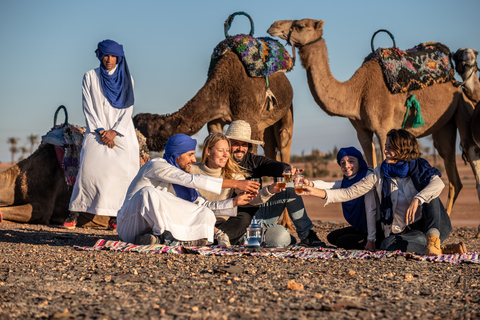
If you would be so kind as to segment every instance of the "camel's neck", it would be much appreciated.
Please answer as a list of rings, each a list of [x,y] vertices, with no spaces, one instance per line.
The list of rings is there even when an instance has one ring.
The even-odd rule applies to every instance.
[[[180,109],[175,113],[165,116],[166,123],[171,123],[172,125],[163,129],[171,135],[181,133],[191,135],[200,131],[205,124],[215,119],[221,118],[224,114],[220,111],[227,109],[220,106],[223,103],[227,103],[221,101],[219,92],[213,89],[211,82],[207,81],[207,82],[197,93],[197,94]]]
[[[359,102],[357,98],[359,97],[362,83],[355,81],[357,74],[356,74],[349,80],[345,82],[340,82],[333,77],[329,67],[327,49],[324,38],[316,43],[304,47],[299,50],[299,54],[302,60],[302,64],[306,70],[308,82],[311,92],[317,104],[328,114],[332,116],[339,116],[353,118],[359,117]]]
[[[478,73],[476,72],[465,82],[464,86],[464,90],[465,94],[474,104],[475,106],[480,100],[480,83],[479,79],[476,74]]]

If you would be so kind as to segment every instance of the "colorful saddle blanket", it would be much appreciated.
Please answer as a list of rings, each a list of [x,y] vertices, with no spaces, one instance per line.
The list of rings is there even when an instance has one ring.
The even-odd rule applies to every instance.
[[[370,60],[377,60],[382,68],[386,83],[392,93],[402,93],[425,88],[434,84],[443,83],[450,81],[454,78],[454,69],[451,62],[451,57],[449,48],[442,43],[434,42],[427,42],[418,45],[411,49],[402,51],[397,48],[380,48],[366,57],[364,63]]]
[[[266,37],[255,38],[255,37],[243,34],[228,37],[217,45],[214,50],[212,55],[208,72],[209,77],[216,64],[227,50],[231,50],[237,54],[241,60],[246,70],[247,74],[251,77],[267,77],[278,71],[289,72],[293,67],[293,60],[287,51],[279,41]]]

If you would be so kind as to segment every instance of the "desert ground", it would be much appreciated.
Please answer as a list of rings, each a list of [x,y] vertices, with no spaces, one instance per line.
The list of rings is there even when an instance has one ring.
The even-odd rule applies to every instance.
[[[480,264],[421,261],[403,256],[395,256],[378,259],[341,259],[337,257],[325,259],[278,258],[270,256],[235,256],[223,255],[205,256],[191,253],[187,254],[122,252],[109,250],[95,251],[76,250],[74,246],[93,246],[99,239],[120,240],[114,230],[81,228],[66,230],[53,226],[6,223],[0,223],[0,319],[425,319],[480,319]],[[469,168],[461,163],[459,169],[464,186],[452,213],[453,230],[446,243],[464,241],[470,251],[480,251],[480,239],[475,239],[480,213],[473,176]],[[345,225],[339,206],[333,204],[323,208],[324,200],[304,197],[307,210],[314,223],[314,229],[323,241],[329,232]],[[441,200],[446,199],[445,191]],[[332,171],[337,164],[332,163]]]

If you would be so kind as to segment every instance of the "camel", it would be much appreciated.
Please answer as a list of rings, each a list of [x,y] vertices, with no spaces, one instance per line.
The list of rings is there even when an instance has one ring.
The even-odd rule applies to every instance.
[[[324,20],[303,19],[298,21],[284,20],[274,22],[267,31],[271,35],[287,40],[292,46],[294,52],[297,46],[303,67],[306,69],[309,87],[316,103],[330,116],[347,117],[357,132],[357,137],[363,149],[367,162],[372,167],[376,166],[375,148],[372,141],[373,133],[377,136],[380,146],[385,145],[386,135],[391,128],[401,128],[405,112],[405,104],[408,93],[400,93],[392,94],[385,83],[381,68],[377,61],[372,60],[365,62],[347,82],[340,82],[332,76],[328,63],[327,49],[323,35]],[[415,128],[405,128],[418,137],[423,137],[431,134],[436,148],[444,161],[449,183],[449,191],[446,209],[449,215],[462,187],[455,160],[456,129],[468,126],[469,120],[461,90],[450,81],[410,92],[421,104],[421,110],[426,125]],[[480,162],[478,154],[469,142],[470,136],[460,129],[463,148],[469,154],[472,167],[477,180],[480,173]],[[476,189],[480,199],[480,189]]]
[[[62,224],[68,216],[68,209],[73,187],[66,182],[64,173],[59,163],[54,145],[43,142],[33,154],[4,171],[0,173],[0,220],[23,223],[42,224]],[[77,226],[94,227],[107,227],[109,217],[96,216],[88,213],[80,213]],[[140,150],[140,164],[143,165],[148,159],[148,151],[146,147],[145,138],[137,131]]]
[[[478,54],[476,50],[468,48],[459,48],[452,57],[455,63],[455,69],[462,78],[463,81],[462,86],[466,102],[470,102],[470,108],[473,108],[472,114],[471,129],[474,141],[480,147],[480,109],[479,105],[480,101],[480,79],[476,76],[478,69],[476,58]]]
[[[289,81],[283,72],[276,72],[268,78],[270,91],[274,94],[277,104],[269,109],[266,97],[266,81],[262,78],[249,77],[237,55],[229,49],[217,63],[201,89],[180,109],[172,114],[161,115],[146,113],[136,114],[133,119],[135,127],[147,138],[148,148],[152,151],[162,151],[168,138],[177,133],[192,135],[198,132],[208,122],[208,132],[221,132],[224,125],[236,120],[244,120],[250,124],[252,129],[252,139],[265,141],[264,151],[267,157],[276,159],[276,149],[280,151],[280,160],[289,163],[293,129],[293,90]]]

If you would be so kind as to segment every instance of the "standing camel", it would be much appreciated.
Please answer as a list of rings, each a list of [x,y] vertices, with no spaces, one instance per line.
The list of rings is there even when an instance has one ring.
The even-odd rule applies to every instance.
[[[455,69],[462,78],[463,82],[462,84],[463,92],[466,98],[466,101],[470,102],[470,108],[473,109],[472,114],[471,129],[474,141],[480,148],[480,81],[477,76],[478,68],[476,58],[478,54],[476,50],[468,48],[459,48],[452,57],[455,63]]]
[[[404,93],[392,94],[386,85],[379,62],[372,60],[365,62],[347,82],[340,82],[333,77],[329,67],[327,49],[323,35],[324,20],[303,19],[298,21],[288,20],[275,21],[267,31],[270,35],[279,37],[289,42],[292,46],[298,48],[302,64],[306,71],[310,90],[316,102],[328,115],[346,117],[350,120],[357,133],[357,137],[362,147],[369,165],[376,166],[375,151],[372,139],[375,133],[381,146],[385,145],[386,133],[393,128],[401,128],[405,112],[405,104],[408,94]],[[435,147],[444,161],[449,183],[449,189],[447,211],[450,215],[454,203],[462,187],[456,164],[455,149],[457,127],[465,126],[468,122],[464,115],[465,105],[460,88],[456,87],[452,82],[446,82],[410,92],[416,96],[421,105],[425,125],[415,128],[406,128],[417,137],[422,137],[432,134]],[[479,155],[472,154],[472,167],[476,168],[474,173],[478,178],[480,171]],[[463,145],[464,150],[469,150],[470,145]],[[468,139],[461,139],[466,143]]]
[[[273,159],[277,158],[275,149],[280,150],[280,157],[282,161],[289,162],[290,156],[291,141],[293,130],[293,90],[289,81],[283,72],[275,73],[268,77],[269,87],[275,97],[276,105],[269,108],[269,101],[267,97],[266,82],[264,78],[256,78],[248,76],[242,63],[236,54],[229,49],[217,63],[203,86],[192,99],[187,102],[184,107],[172,114],[162,115],[146,113],[138,113],[133,119],[135,127],[147,138],[147,145],[151,151],[162,151],[168,138],[177,133],[192,135],[198,132],[204,125],[208,123],[209,132],[221,132],[223,126],[235,120],[244,120],[250,124],[252,129],[252,139],[265,141],[265,155]]]

